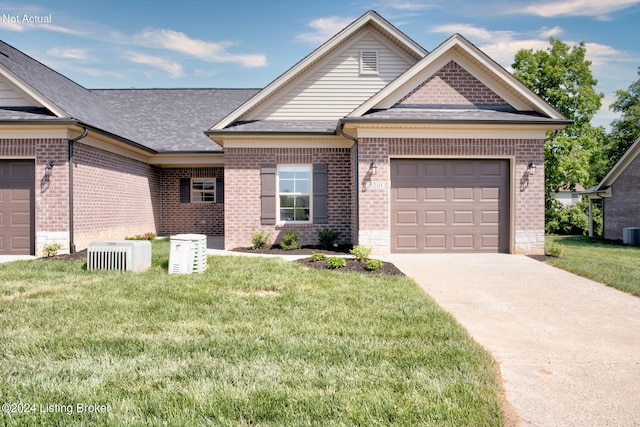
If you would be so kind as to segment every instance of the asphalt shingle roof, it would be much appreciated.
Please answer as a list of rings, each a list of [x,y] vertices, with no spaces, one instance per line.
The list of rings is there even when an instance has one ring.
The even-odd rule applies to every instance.
[[[206,129],[243,103],[256,93],[259,89],[100,89],[91,91],[108,104],[112,109],[117,110],[121,120],[130,127],[135,127],[137,132],[144,134],[151,147],[157,151],[219,151],[223,150],[203,133]]]

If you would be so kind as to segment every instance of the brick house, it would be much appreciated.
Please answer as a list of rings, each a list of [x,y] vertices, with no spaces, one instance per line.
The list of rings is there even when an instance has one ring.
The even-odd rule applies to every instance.
[[[149,232],[165,235],[187,232],[224,237],[226,249],[250,245],[252,233],[265,230],[277,239],[287,230],[299,231],[303,243],[315,243],[318,229],[340,230],[343,242],[370,246],[377,252],[475,252],[542,253],[544,241],[543,145],[546,133],[570,122],[460,35],[454,35],[429,53],[373,11],[366,13],[263,89],[213,89],[87,90],[4,43],[0,43],[0,254],[21,253],[39,254],[46,243],[60,242],[67,251],[81,250],[94,240],[119,238]]]
[[[595,201],[602,204],[603,238],[611,240],[623,240],[623,229],[629,227],[640,227],[640,137],[629,148],[598,185],[584,192],[589,197],[590,207],[590,224],[593,224],[592,205]],[[594,229],[590,226],[589,235],[594,236]]]

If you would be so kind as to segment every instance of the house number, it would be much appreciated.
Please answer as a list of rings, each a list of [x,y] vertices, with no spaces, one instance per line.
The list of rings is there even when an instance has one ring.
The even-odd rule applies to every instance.
[[[384,190],[385,188],[385,183],[383,182],[367,182],[365,185],[365,189],[368,190],[375,190],[379,189],[380,190]]]

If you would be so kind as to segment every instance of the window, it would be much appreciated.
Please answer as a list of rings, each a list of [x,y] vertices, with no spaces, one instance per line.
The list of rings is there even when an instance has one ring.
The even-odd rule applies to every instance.
[[[310,165],[280,165],[278,168],[278,220],[282,222],[290,221],[303,222],[311,222],[311,192],[312,187],[311,178],[312,174]]]
[[[378,51],[360,51],[360,74],[378,74]]]
[[[191,203],[214,203],[215,201],[216,190],[215,185],[215,178],[192,178],[191,181]]]

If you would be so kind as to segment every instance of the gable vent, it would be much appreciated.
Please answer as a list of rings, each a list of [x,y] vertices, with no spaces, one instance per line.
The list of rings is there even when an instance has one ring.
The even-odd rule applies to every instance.
[[[378,55],[378,51],[360,51],[360,72],[363,74],[378,74],[379,70]]]

